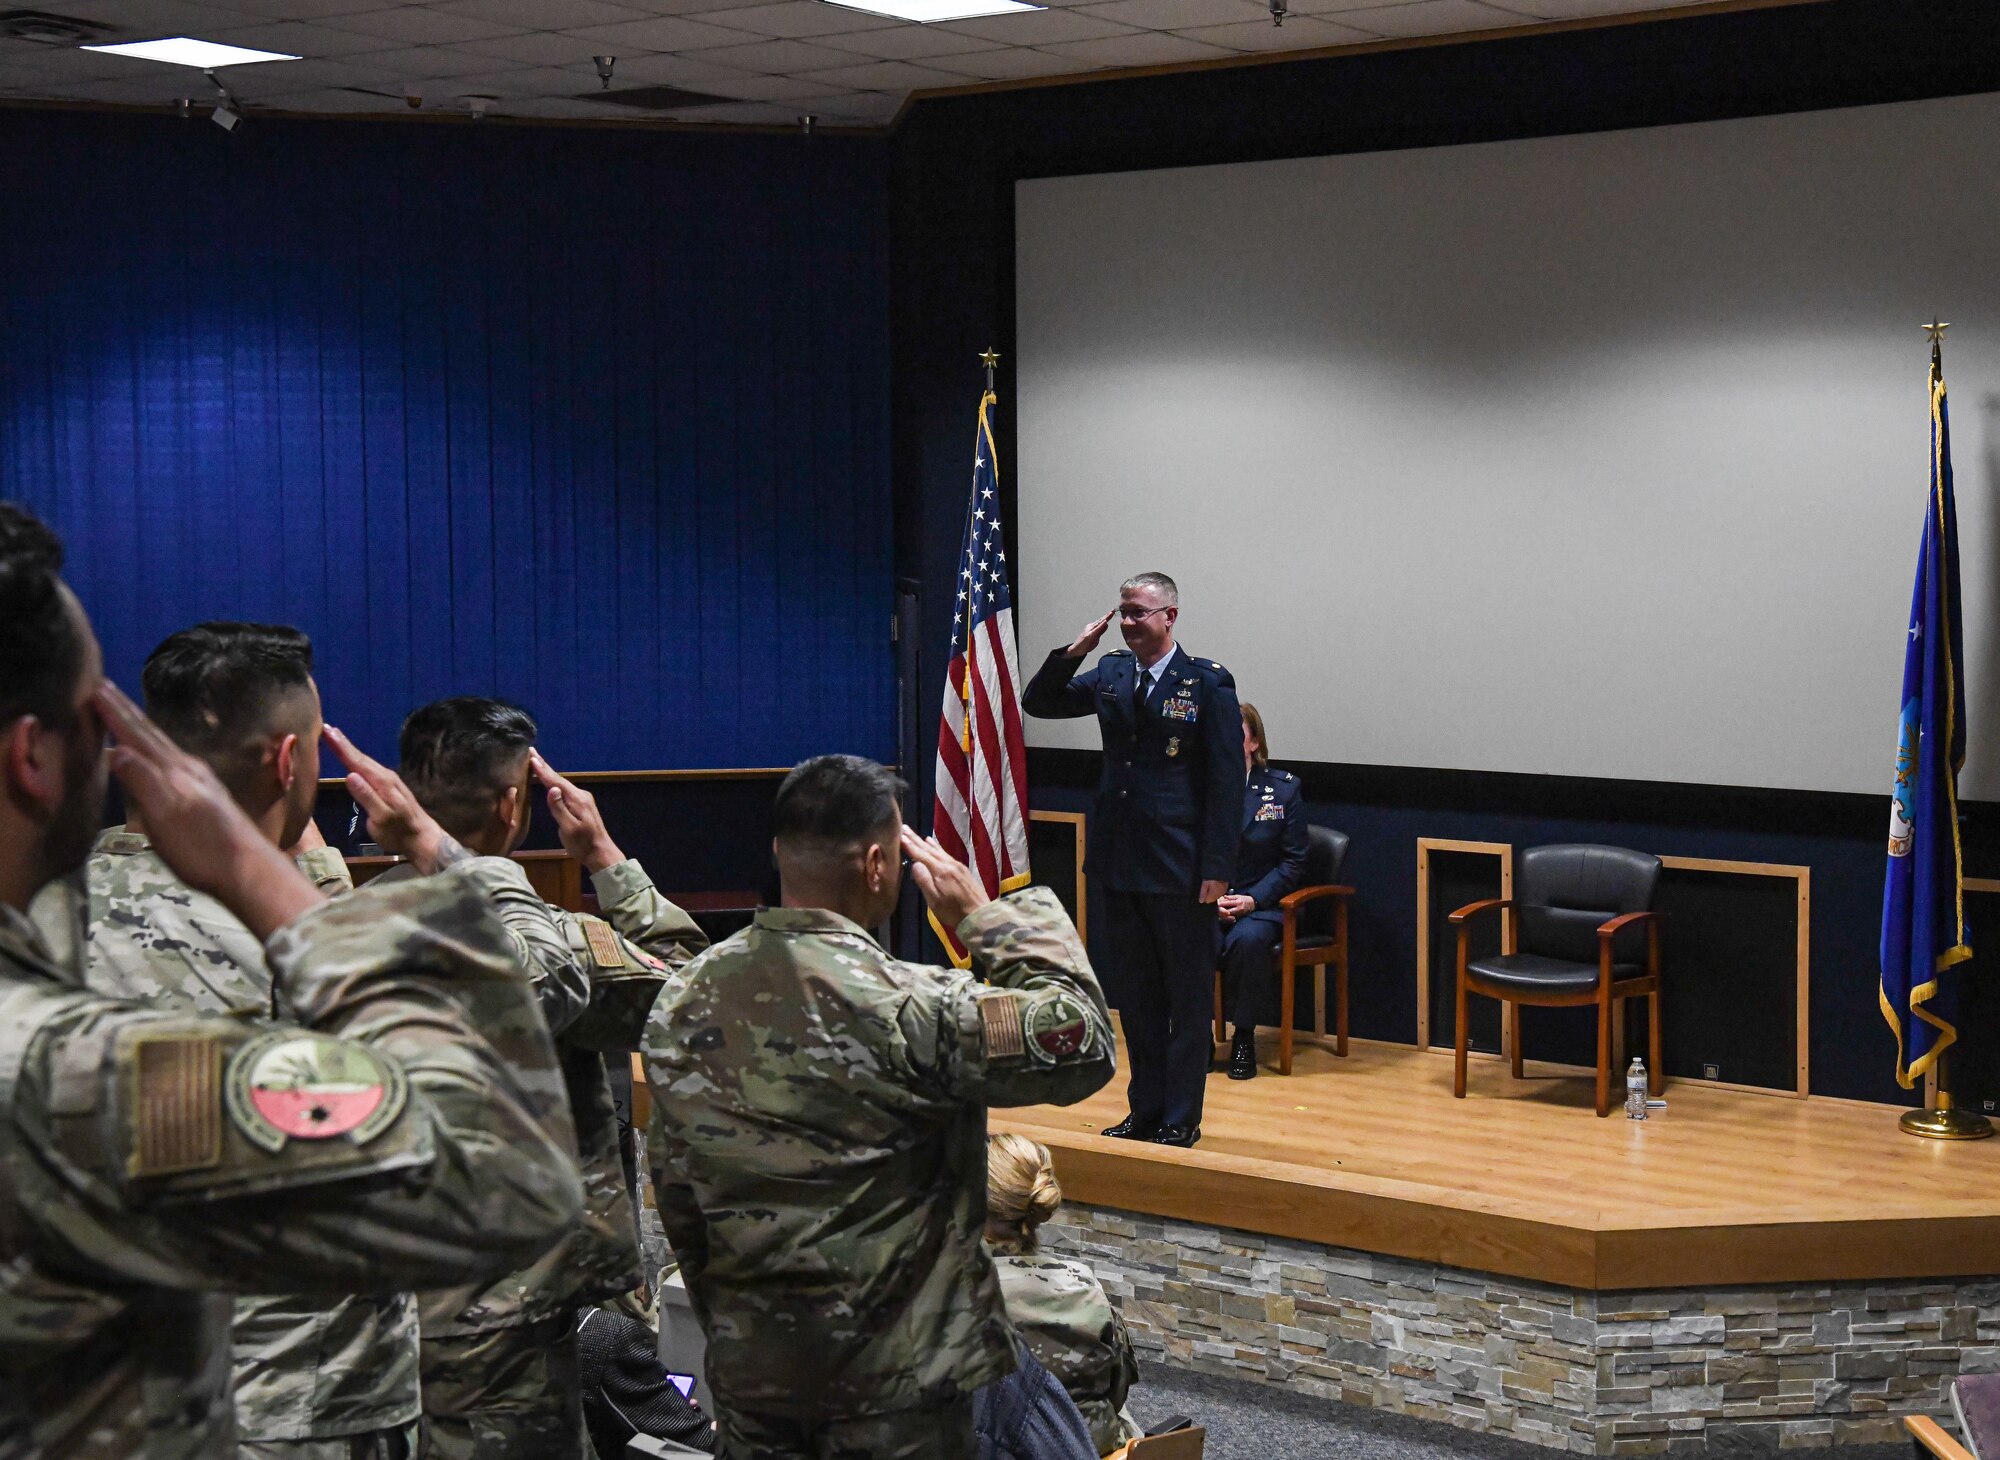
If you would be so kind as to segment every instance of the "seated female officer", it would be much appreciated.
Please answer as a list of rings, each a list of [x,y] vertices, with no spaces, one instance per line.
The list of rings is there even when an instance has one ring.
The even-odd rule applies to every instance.
[[[1055,1213],[1063,1197],[1047,1147],[1017,1133],[991,1135],[988,1147],[988,1212],[984,1238],[993,1259],[1007,1316],[1033,1356],[1061,1383],[1084,1416],[1098,1455],[1106,1455],[1142,1434],[1124,1407],[1128,1391],[1138,1376],[1136,1358],[1125,1324],[1095,1275],[1084,1264],[1037,1254],[1037,1228]]]
[[[1247,771],[1244,818],[1236,871],[1231,889],[1217,904],[1223,935],[1221,958],[1226,1016],[1235,1029],[1227,1072],[1232,1080],[1250,1080],[1257,1072],[1255,1031],[1258,1024],[1274,1025],[1279,1021],[1278,956],[1283,933],[1279,900],[1300,886],[1310,841],[1299,780],[1289,771],[1270,767],[1262,715],[1247,701],[1241,706]]]

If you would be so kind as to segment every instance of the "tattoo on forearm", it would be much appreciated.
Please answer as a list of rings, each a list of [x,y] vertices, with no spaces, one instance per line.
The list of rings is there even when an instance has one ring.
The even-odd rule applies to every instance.
[[[459,863],[471,860],[473,855],[455,839],[445,833],[438,842],[433,858],[433,864],[428,870],[432,873],[441,872]]]

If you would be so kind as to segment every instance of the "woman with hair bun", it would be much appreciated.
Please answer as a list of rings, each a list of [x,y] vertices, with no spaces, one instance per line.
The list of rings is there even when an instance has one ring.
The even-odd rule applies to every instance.
[[[1017,1133],[992,1135],[988,1144],[989,1186],[985,1243],[995,1262],[1007,1315],[1033,1356],[1061,1382],[1087,1421],[1099,1455],[1107,1455],[1143,1432],[1123,1409],[1127,1392],[1138,1377],[1136,1359],[1125,1324],[1094,1274],[1083,1264],[1038,1254],[1037,1229],[1057,1211],[1063,1197],[1047,1147]]]

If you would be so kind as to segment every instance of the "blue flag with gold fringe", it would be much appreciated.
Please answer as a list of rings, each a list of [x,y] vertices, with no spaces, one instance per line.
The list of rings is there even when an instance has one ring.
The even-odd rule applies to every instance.
[[[1963,868],[1957,810],[1957,777],[1966,755],[1959,561],[1945,385],[1935,351],[1930,376],[1931,477],[1908,631],[1890,823],[1881,938],[1880,1008],[1897,1035],[1897,1079],[1904,1088],[1915,1087],[1956,1037],[1956,977],[1948,972],[1972,956],[1963,907]]]

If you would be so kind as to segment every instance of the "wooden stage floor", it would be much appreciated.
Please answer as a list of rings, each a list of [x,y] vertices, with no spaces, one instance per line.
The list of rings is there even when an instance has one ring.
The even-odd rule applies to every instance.
[[[1828,1099],[1798,1099],[1670,1081],[1667,1108],[1643,1122],[1593,1116],[1589,1079],[1539,1073],[1532,1061],[1518,1083],[1497,1058],[1474,1058],[1465,1102],[1452,1099],[1450,1053],[1355,1041],[1347,1058],[1299,1045],[1293,1077],[1276,1076],[1268,1062],[1253,1082],[1209,1077],[1202,1142],[1190,1151],[1106,1138],[1094,1133],[1124,1115],[1125,1060],[1108,1089],[1080,1105],[993,1112],[992,1128],[1026,1132],[1050,1145],[1069,1200],[1597,1290],[1976,1275],[2000,1272],[2000,1141],[1928,1142],[1899,1133],[1895,1108]]]

